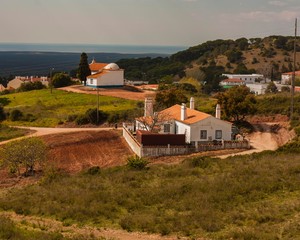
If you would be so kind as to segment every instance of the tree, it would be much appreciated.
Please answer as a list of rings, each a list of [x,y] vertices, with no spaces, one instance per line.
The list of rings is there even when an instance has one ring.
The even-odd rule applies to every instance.
[[[57,88],[62,87],[68,86],[72,84],[73,83],[71,79],[67,74],[61,73],[57,73],[53,76],[52,83],[53,87]]]
[[[266,89],[265,93],[277,93],[278,91],[278,89],[274,82],[271,81],[268,85]]]
[[[232,119],[235,121],[239,121],[244,119],[246,115],[254,114],[256,111],[256,105],[255,107],[256,101],[254,96],[255,95],[251,93],[249,88],[245,86],[236,86],[223,93],[219,93],[217,97],[218,98],[218,102],[221,106],[225,114],[225,117],[230,120]]]
[[[0,103],[0,122],[6,119],[6,114],[2,105]]]
[[[182,90],[176,88],[173,88],[165,90],[161,91],[158,91],[156,95],[155,101],[157,105],[163,108],[167,108],[172,106],[176,104],[179,104],[187,102],[188,99],[187,98],[184,94]]]
[[[88,61],[88,57],[86,53],[83,52],[81,55],[79,66],[77,70],[77,76],[80,80],[84,82],[84,85],[86,85],[86,80],[87,76],[91,75],[91,71],[89,67]]]
[[[47,148],[44,142],[40,139],[36,137],[26,138],[10,142],[3,147],[0,155],[4,165],[10,168],[10,172],[17,172],[19,176],[21,173],[21,169],[24,168],[25,170],[24,175],[26,176],[34,174],[35,166],[38,165],[42,166],[43,163],[46,159]]]

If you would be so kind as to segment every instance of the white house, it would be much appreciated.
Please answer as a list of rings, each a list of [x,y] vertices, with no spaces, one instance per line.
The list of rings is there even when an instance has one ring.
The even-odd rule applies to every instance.
[[[229,88],[234,86],[238,86],[245,85],[245,81],[243,80],[241,80],[237,78],[227,78],[229,79],[225,79],[220,82],[220,86],[222,86],[224,88]]]
[[[152,102],[149,98],[145,100],[145,112],[144,117],[136,119],[136,126],[137,130],[149,130],[149,126],[154,123],[156,126],[156,132],[163,134],[185,134],[187,143],[194,143],[207,142],[215,140],[232,140],[232,123],[225,121],[220,119],[221,114],[221,110],[219,105],[217,105],[216,112],[216,117],[196,110],[194,108],[194,100],[195,99],[191,98],[190,103],[190,108],[187,108],[185,104],[179,105],[175,105],[160,112],[152,114]]]
[[[293,72],[288,72],[286,73],[282,73],[281,78],[281,84],[288,85],[292,84],[291,83]],[[300,76],[300,71],[295,71],[295,76],[298,77]]]
[[[118,64],[112,63],[109,64],[105,63],[96,63],[94,59],[93,62],[89,65],[91,70],[91,75],[87,77],[86,85],[90,87],[96,88],[115,87],[120,87],[124,85],[124,70],[119,68]]]
[[[263,82],[267,82],[270,80],[266,79],[265,79],[264,75],[260,74],[222,74],[222,76],[225,76],[229,78],[230,79],[238,79],[243,80],[246,84],[248,83]]]
[[[250,92],[252,92],[256,95],[260,95],[265,94],[265,92],[267,88],[268,84],[262,84],[258,83],[256,84],[246,84],[246,85],[250,90]]]
[[[41,82],[43,85],[48,86],[49,80],[48,78],[44,76],[40,77],[36,76],[16,76],[13,80],[9,81],[7,85],[7,89],[18,89],[21,85],[21,84],[25,83],[34,82]]]

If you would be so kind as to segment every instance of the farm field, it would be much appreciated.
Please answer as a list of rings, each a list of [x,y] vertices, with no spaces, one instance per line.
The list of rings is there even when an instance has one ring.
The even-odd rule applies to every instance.
[[[32,91],[4,95],[0,97],[0,102],[4,107],[6,111],[10,111],[14,109],[18,109],[22,111],[24,115],[31,114],[31,118],[36,119],[32,121],[25,121],[19,122],[5,121],[4,123],[11,125],[36,126],[45,127],[54,127],[61,123],[65,122],[70,115],[82,114],[85,113],[88,109],[97,107],[97,96],[93,95],[68,92],[54,89],[52,95],[48,89]],[[108,96],[100,96],[100,110],[108,113],[113,112],[119,112],[136,109],[137,105],[137,101],[129,100]]]

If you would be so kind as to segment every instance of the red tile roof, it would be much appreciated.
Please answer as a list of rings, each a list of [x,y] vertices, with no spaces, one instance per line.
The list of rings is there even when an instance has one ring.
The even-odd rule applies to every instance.
[[[282,75],[291,75],[294,73],[292,72],[288,72],[286,73],[282,73]],[[295,71],[295,75],[300,76],[300,71]]]
[[[100,72],[90,75],[91,76],[87,76],[87,78],[98,78],[100,76],[104,75],[108,73],[108,71],[104,71],[106,70]]]
[[[108,65],[107,63],[98,63],[94,61],[90,64],[89,63],[90,70],[94,72],[95,71],[99,71],[104,68],[104,67]]]

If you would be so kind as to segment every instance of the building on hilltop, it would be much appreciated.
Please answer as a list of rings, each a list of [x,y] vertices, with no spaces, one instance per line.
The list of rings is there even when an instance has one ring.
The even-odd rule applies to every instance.
[[[222,74],[222,76],[225,76],[229,78],[230,79],[238,79],[242,80],[247,84],[255,83],[259,82],[263,82],[265,83],[270,81],[270,80],[265,78],[264,75],[260,74]]]
[[[240,86],[245,85],[245,81],[243,80],[241,80],[237,78],[227,78],[229,79],[225,79],[220,82],[220,86],[221,86],[226,89],[226,88],[230,88],[234,86]]]
[[[86,85],[89,87],[98,88],[118,87],[122,87],[124,84],[124,70],[119,68],[118,64],[112,63],[109,64],[105,63],[97,63],[94,59],[91,64],[89,64],[90,69],[91,71],[91,75],[87,77]]]
[[[14,79],[8,82],[7,87],[8,90],[14,90],[19,88],[23,83],[36,82],[41,82],[43,85],[48,86],[49,82],[49,78],[44,76],[39,77],[37,76],[16,76]]]
[[[286,73],[282,73],[281,78],[281,84],[288,85],[292,84],[291,83],[293,72],[288,72]],[[295,76],[298,77],[300,76],[300,71],[295,71]]]

